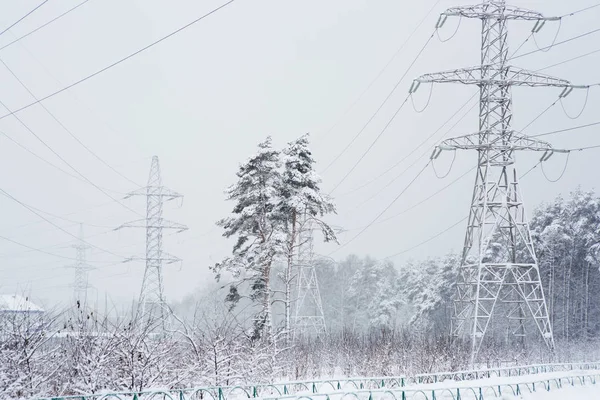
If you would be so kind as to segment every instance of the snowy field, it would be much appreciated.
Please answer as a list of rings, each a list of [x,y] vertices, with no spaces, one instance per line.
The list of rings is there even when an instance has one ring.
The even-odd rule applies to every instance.
[[[520,399],[543,400],[547,399],[600,400],[600,371],[576,371],[560,371],[538,374],[507,377],[500,377],[462,381],[446,380],[442,382],[427,384],[414,384],[401,388],[368,390],[336,391],[331,391],[320,393],[313,393],[307,390],[286,396],[266,395],[261,396],[265,400],[414,400],[457,400]]]
[[[547,392],[539,392],[528,394],[521,396],[506,396],[501,399],[506,400],[520,399],[527,400],[596,400],[600,399],[600,384],[596,385],[579,387],[567,387],[557,391]]]

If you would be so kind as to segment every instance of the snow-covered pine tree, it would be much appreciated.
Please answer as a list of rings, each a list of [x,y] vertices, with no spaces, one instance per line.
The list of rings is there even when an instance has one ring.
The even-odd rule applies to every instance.
[[[326,242],[337,240],[333,229],[321,219],[328,214],[335,213],[335,205],[329,197],[321,192],[321,179],[314,169],[315,161],[309,148],[309,135],[308,133],[289,143],[283,151],[283,170],[281,176],[281,183],[279,187],[277,211],[286,238],[283,251],[286,262],[283,279],[285,286],[285,334],[289,335],[291,328],[291,292],[294,275],[293,267],[297,256],[299,247],[304,245],[302,234],[314,227],[321,231]]]
[[[269,340],[273,339],[272,324],[270,276],[273,262],[282,247],[282,239],[275,214],[281,177],[279,171],[280,164],[278,151],[272,148],[271,136],[258,145],[259,151],[240,166],[237,173],[238,181],[226,190],[227,200],[236,202],[231,216],[216,223],[224,229],[223,237],[236,237],[231,256],[211,267],[218,281],[223,271],[229,271],[236,280],[230,287],[230,292],[226,299],[234,306],[239,300],[238,286],[244,283],[249,283],[251,292],[250,299],[259,304],[260,309],[254,319],[253,339],[267,338]]]
[[[373,330],[388,331],[395,328],[395,322],[396,312],[402,303],[399,293],[398,272],[390,261],[378,261],[369,257],[366,257],[351,279],[348,290],[349,302],[354,304],[354,322],[359,326],[363,326]]]

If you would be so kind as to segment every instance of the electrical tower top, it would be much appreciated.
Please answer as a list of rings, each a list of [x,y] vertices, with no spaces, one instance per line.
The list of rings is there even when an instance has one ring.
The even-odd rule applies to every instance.
[[[436,147],[431,157],[436,159],[442,150],[474,150],[478,152],[477,170],[458,279],[453,314],[452,334],[457,337],[466,335],[471,343],[471,365],[475,362],[487,334],[500,313],[507,320],[497,324],[494,328],[506,328],[523,347],[528,330],[537,330],[550,350],[554,350],[554,339],[542,286],[538,264],[518,182],[515,164],[515,151],[526,150],[545,152],[541,160],[547,159],[555,150],[549,143],[531,138],[512,129],[512,97],[511,90],[512,86],[553,87],[562,89],[559,98],[567,96],[573,89],[588,87],[573,85],[568,81],[509,65],[507,20],[536,21],[531,34],[537,33],[547,21],[558,21],[561,17],[546,17],[537,12],[509,6],[502,0],[487,0],[480,4],[450,8],[441,14],[435,29],[441,27],[448,17],[457,16],[482,20],[481,43],[481,62],[479,66],[422,75],[413,82],[409,93],[414,93],[421,83],[457,83],[479,86],[479,131],[446,140]]]

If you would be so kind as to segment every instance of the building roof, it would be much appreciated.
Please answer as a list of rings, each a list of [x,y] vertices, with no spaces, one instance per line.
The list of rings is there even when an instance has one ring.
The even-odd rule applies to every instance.
[[[22,296],[16,295],[0,295],[0,312],[30,312],[34,313],[39,312],[45,312],[42,308],[33,303],[26,298]]]

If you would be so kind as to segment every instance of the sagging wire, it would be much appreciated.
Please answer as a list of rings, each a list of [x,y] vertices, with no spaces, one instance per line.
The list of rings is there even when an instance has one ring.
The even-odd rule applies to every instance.
[[[561,106],[566,116],[570,119],[574,120],[579,118],[583,113],[586,108],[588,101],[589,97],[590,87],[588,86],[586,90],[586,95],[584,103],[580,112],[575,116],[574,117],[570,115],[569,114],[566,109],[563,102],[563,97],[560,97],[560,100]]]
[[[424,107],[423,108],[418,110],[416,107],[414,99],[414,93],[410,93],[410,97],[412,105],[413,108],[416,113],[421,113],[425,111],[429,105],[432,97],[433,87],[433,85],[435,84],[431,83],[430,89],[427,101]]]
[[[535,34],[539,32],[539,29],[534,28],[531,35],[538,50],[542,52],[548,52],[553,48],[557,41],[562,25],[562,19],[563,18],[559,19],[559,25],[551,45],[549,46],[544,47],[540,47],[537,41]],[[541,29],[541,25],[539,28]]]
[[[437,169],[436,171],[435,162],[435,158],[432,158],[431,161],[432,168],[436,177],[439,179],[443,179],[447,177],[451,172],[456,159],[456,150],[454,150],[453,153],[453,157],[451,163],[447,172],[443,175],[439,175]]]
[[[542,159],[539,164],[541,165],[541,169],[543,174],[546,179],[547,180],[552,183],[555,183],[562,179],[567,169],[571,152],[572,151],[568,151],[565,163],[561,173],[560,174],[556,179],[550,179],[547,174],[544,168],[544,161],[547,161],[547,159]]]
[[[454,38],[458,31],[461,25],[462,20],[462,16],[460,16],[459,19],[457,26],[455,30],[450,37],[446,38],[447,39],[442,39],[439,33],[439,30],[445,21],[445,18],[441,24],[442,25],[438,24],[440,26],[436,26],[436,34],[440,42],[444,43],[449,41]]]

